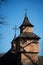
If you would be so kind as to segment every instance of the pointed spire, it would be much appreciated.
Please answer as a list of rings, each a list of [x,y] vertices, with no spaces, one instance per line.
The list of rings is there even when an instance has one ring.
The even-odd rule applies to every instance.
[[[15,31],[14,40],[16,37],[16,30],[18,30],[18,27],[17,29],[16,24],[14,28],[13,28]]]
[[[16,34],[15,32],[14,39],[16,39]]]
[[[27,16],[27,9],[25,9],[25,15],[22,25],[18,28],[22,28],[22,26],[24,26],[27,27],[25,26],[33,27],[35,26],[31,24]]]

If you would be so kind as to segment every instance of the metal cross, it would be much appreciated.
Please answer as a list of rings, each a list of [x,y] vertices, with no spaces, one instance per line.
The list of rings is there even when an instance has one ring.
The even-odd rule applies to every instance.
[[[28,9],[25,9],[25,16],[26,18],[27,14]]]
[[[13,28],[15,31],[15,39],[16,37],[16,30],[18,30],[17,26],[15,24],[15,27]]]

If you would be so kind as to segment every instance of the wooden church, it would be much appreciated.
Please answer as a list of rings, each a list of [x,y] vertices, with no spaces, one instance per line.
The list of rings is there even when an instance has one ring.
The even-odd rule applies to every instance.
[[[17,53],[18,57],[17,63],[18,62],[20,62],[24,65],[38,65],[38,59],[39,45],[39,41],[40,37],[38,36],[34,33],[33,34],[33,29],[34,25],[31,24],[27,16],[25,16],[23,22],[19,28],[20,28],[20,35],[18,37],[14,37],[14,39],[12,41],[12,53]]]
[[[38,60],[39,46],[39,41],[40,37],[36,35],[33,31],[33,27],[35,26],[31,24],[26,14],[23,21],[23,22],[19,28],[20,28],[20,33],[18,37],[16,37],[16,34],[14,37],[11,43],[11,49],[2,57],[1,61],[2,61],[6,62],[4,65],[8,63],[9,61],[11,63],[12,61],[12,64],[15,62],[18,63],[14,65],[38,65]],[[7,58],[7,61],[6,60]],[[5,60],[6,61],[4,61],[4,60]],[[14,62],[13,62],[13,61],[14,61]]]

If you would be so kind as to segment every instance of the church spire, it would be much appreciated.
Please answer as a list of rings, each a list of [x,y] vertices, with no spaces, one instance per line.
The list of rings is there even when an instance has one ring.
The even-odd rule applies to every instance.
[[[25,16],[22,24],[19,28],[21,29],[23,26],[27,27],[25,26],[33,27],[35,26],[31,24],[27,16],[27,8],[25,11]]]
[[[14,40],[16,37],[16,30],[18,30],[18,27],[17,29],[16,24],[14,28],[13,28],[15,31]]]

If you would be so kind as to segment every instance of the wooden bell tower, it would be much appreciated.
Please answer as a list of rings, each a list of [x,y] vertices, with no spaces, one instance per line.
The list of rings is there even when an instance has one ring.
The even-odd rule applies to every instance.
[[[19,28],[20,28],[20,35],[14,39],[13,38],[12,45],[13,43],[12,52],[13,52],[19,55],[17,55],[18,60],[18,64],[19,62],[22,63],[24,65],[38,65],[38,55],[37,55],[39,51],[39,41],[40,37],[38,36],[34,33],[33,34],[33,29],[34,25],[31,24],[27,16],[25,16],[22,24]]]

